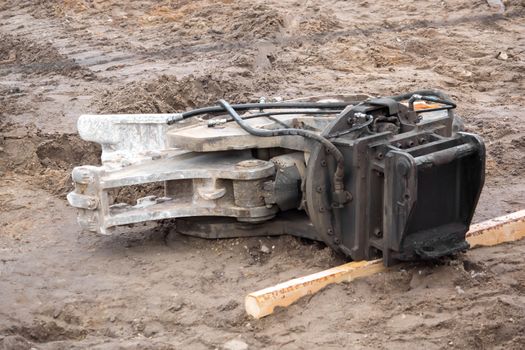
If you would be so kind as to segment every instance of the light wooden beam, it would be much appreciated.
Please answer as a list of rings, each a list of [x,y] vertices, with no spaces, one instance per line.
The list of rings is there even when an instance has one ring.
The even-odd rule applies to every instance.
[[[245,308],[247,313],[257,319],[273,313],[276,307],[287,307],[304,296],[313,294],[330,284],[353,280],[360,277],[369,276],[387,270],[381,259],[369,261],[352,262],[303,277],[297,278],[247,295],[245,299]],[[473,225],[465,236],[471,247],[494,245],[517,240],[525,237],[525,210]]]
[[[515,241],[525,237],[525,210],[520,211],[472,225],[465,238],[472,248],[480,246],[491,246],[507,242]]]
[[[350,281],[356,278],[367,276],[386,270],[381,259],[370,261],[366,261],[352,262],[326,270],[303,277],[298,278],[249,294],[245,299],[245,304],[246,312],[255,318],[260,318],[273,313],[275,307],[287,307],[304,296],[315,293],[330,284],[346,281]]]

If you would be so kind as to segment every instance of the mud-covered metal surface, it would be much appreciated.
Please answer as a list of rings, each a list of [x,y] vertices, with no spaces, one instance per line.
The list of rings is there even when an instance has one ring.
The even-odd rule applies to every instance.
[[[200,217],[204,224],[212,217],[229,217],[255,224],[253,237],[265,221],[276,220],[277,213],[307,216],[317,231],[313,238],[324,242],[345,257],[355,260],[370,260],[381,258],[387,266],[403,261],[434,259],[464,251],[469,247],[465,238],[484,183],[485,173],[485,146],[480,136],[464,133],[459,117],[454,114],[456,105],[445,93],[435,90],[421,90],[388,97],[370,97],[360,100],[327,96],[300,102],[239,104],[231,105],[222,99],[217,106],[203,107],[178,114],[81,116],[78,123],[79,133],[84,139],[99,143],[102,148],[102,167],[83,166],[72,169],[75,188],[67,197],[70,204],[78,209],[78,222],[84,230],[105,234],[119,233],[118,226],[185,217]],[[131,204],[117,202],[111,195],[113,189],[147,185],[155,182],[164,184],[164,196],[149,195],[131,199]],[[246,237],[244,229],[236,236],[234,231],[219,235],[185,230],[201,237]],[[189,127],[177,124],[197,118]],[[301,237],[302,232],[286,232]]]
[[[127,1],[42,1],[0,2],[0,342],[4,348],[36,349],[214,349],[241,342],[253,349],[359,348],[363,349],[450,348],[522,349],[523,341],[524,242],[472,250],[455,260],[432,264],[417,264],[348,285],[337,285],[257,323],[245,316],[241,300],[249,292],[343,263],[325,247],[287,236],[216,240],[185,237],[165,229],[141,228],[117,237],[81,235],[73,208],[68,206],[64,196],[73,189],[70,175],[73,166],[98,163],[101,151],[97,144],[81,140],[75,128],[79,114],[143,113],[172,113],[211,104],[223,97],[232,102],[257,101],[262,96],[279,96],[286,99],[329,91],[340,93],[369,93],[386,96],[425,86],[447,91],[457,103],[467,131],[482,135],[487,147],[487,180],[474,217],[474,223],[523,208],[525,195],[523,59],[523,3],[518,0],[503,1],[504,13],[482,1],[374,1],[315,1]],[[120,201],[154,192],[157,188],[115,192]]]
[[[345,166],[345,190],[347,200],[342,207],[336,204],[330,189],[330,177],[335,165],[329,154],[319,147],[311,154],[306,178],[305,195],[309,215],[321,239],[337,251],[356,260],[369,260],[382,257],[386,266],[400,260],[433,259],[467,249],[465,234],[472,219],[485,178],[485,147],[479,136],[451,130],[456,118],[451,110],[431,112],[429,119],[424,112],[409,109],[391,99],[383,98],[369,101],[343,112],[322,134],[334,136],[334,143],[344,152]],[[365,118],[364,113],[370,117],[369,122],[357,121]],[[438,96],[445,96],[438,92],[433,93]]]

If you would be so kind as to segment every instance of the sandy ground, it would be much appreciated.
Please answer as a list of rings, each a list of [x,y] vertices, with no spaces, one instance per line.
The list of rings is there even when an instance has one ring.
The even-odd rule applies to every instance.
[[[0,3],[0,349],[214,349],[246,344],[253,349],[425,348],[522,349],[525,345],[525,241],[472,251],[434,264],[411,264],[349,284],[337,285],[258,322],[245,316],[242,302],[246,293],[295,277],[327,268],[343,262],[322,245],[287,237],[208,241],[176,235],[169,223],[156,227],[146,226],[111,238],[80,233],[74,211],[63,198],[71,188],[69,174],[73,165],[98,163],[99,147],[81,140],[76,134],[76,117],[85,112],[170,112],[213,103],[219,98],[242,102],[264,96],[296,97],[326,93],[394,94],[421,88],[440,88],[456,99],[467,130],[483,135],[488,149],[486,185],[474,221],[478,221],[525,208],[525,6],[522,0],[504,0],[504,9],[487,5],[487,1],[329,1],[197,0],[193,1],[35,0]],[[270,255],[260,252],[262,244],[272,248]]]

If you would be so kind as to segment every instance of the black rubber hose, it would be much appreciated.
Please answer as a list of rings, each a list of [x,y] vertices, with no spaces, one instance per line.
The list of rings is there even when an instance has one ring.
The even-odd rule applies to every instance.
[[[285,123],[279,119],[278,119],[273,116],[278,115],[301,114],[337,114],[341,112],[341,110],[330,110],[322,111],[318,110],[314,111],[306,110],[308,111],[284,111],[264,112],[248,115],[242,116],[243,121],[244,120],[262,117],[266,117],[278,124],[288,129],[290,126]],[[230,119],[229,121],[234,119]]]
[[[350,101],[348,102],[288,102],[266,103],[259,103],[237,104],[231,106],[236,110],[265,109],[291,108],[302,109],[314,108],[325,109],[336,109],[341,110],[350,105],[354,105],[363,101]],[[178,121],[199,115],[224,112],[223,106],[211,106],[209,107],[205,107],[184,112],[177,116],[168,118],[166,122],[170,125]]]
[[[330,139],[339,137],[364,128],[369,126],[370,125],[371,125],[374,120],[372,116],[368,116],[367,120],[363,123],[362,124],[354,125],[349,129],[331,134],[327,135],[326,138]]]
[[[271,117],[277,115],[305,114],[339,114],[342,110],[317,110],[313,111],[309,110],[303,111],[299,111],[284,111],[264,112],[253,114],[240,116],[244,120],[257,118],[262,117],[267,117],[277,123],[285,127],[290,127],[288,125],[278,119]],[[235,121],[231,117],[225,121]]]
[[[448,100],[450,100],[449,96],[438,90],[427,89],[425,90],[419,90],[403,94],[391,96],[388,98],[391,98],[397,101],[406,100],[410,98],[414,94],[430,96],[435,96],[441,99]]]
[[[283,111],[265,112],[247,115],[240,117],[244,120],[261,117],[264,117],[274,115],[279,115],[300,114],[337,114],[341,112],[343,110],[314,110],[316,111],[309,110],[303,111],[299,111],[295,110],[297,111]]]
[[[441,99],[437,97],[433,96],[425,96],[418,94],[413,94],[408,100],[409,109],[413,111],[414,109],[414,102],[418,100],[428,101],[437,103],[444,104],[451,107],[451,108],[455,108],[458,106],[453,102],[445,99]]]
[[[333,179],[334,193],[336,194],[335,198],[343,198],[344,186],[343,177],[344,179],[344,158],[341,152],[327,139],[313,132],[307,130],[291,128],[268,130],[255,128],[246,123],[242,118],[229,103],[222,99],[218,102],[237,123],[245,131],[252,135],[262,137],[287,136],[294,136],[296,135],[311,139],[322,144],[330,154],[332,154],[336,161],[337,165]]]
[[[314,108],[327,109],[343,109],[349,105],[355,105],[366,100],[357,100],[359,101],[337,102],[286,102],[264,103],[235,104],[231,106],[236,110],[263,109],[295,108],[302,109]],[[167,119],[167,124],[171,125],[178,121],[199,115],[224,112],[224,109],[220,106],[211,106],[188,111]],[[430,96],[436,96],[441,99],[453,104],[447,95],[437,90],[419,90],[417,91],[388,97],[398,101],[409,99],[415,94]]]
[[[413,92],[397,95],[392,96],[388,97],[398,101],[409,100],[409,108],[413,111],[413,103],[417,98],[413,99],[416,95],[419,99],[439,103],[445,104],[451,106],[451,108],[456,108],[457,106],[449,97],[449,96],[438,90],[418,90]]]

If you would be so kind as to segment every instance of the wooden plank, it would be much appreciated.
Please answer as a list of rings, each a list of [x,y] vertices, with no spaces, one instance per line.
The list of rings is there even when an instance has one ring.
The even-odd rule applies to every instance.
[[[297,278],[247,295],[245,299],[245,308],[247,313],[257,319],[273,313],[276,307],[287,307],[304,296],[313,294],[330,284],[353,280],[356,278],[368,276],[387,270],[381,259],[369,261],[352,262],[303,277]],[[473,225],[466,235],[466,239],[472,247],[494,245],[517,240],[525,237],[525,209],[518,212]]]
[[[480,246],[490,246],[518,240],[525,237],[525,210],[520,211],[472,225],[465,238],[472,248]]]
[[[290,305],[299,299],[309,294],[313,294],[330,284],[346,281],[350,281],[356,278],[367,276],[386,270],[381,259],[370,261],[366,261],[352,262],[326,270],[303,277],[298,278],[249,294],[245,299],[245,304],[246,312],[255,318],[260,318],[273,313],[275,307],[285,307]]]

